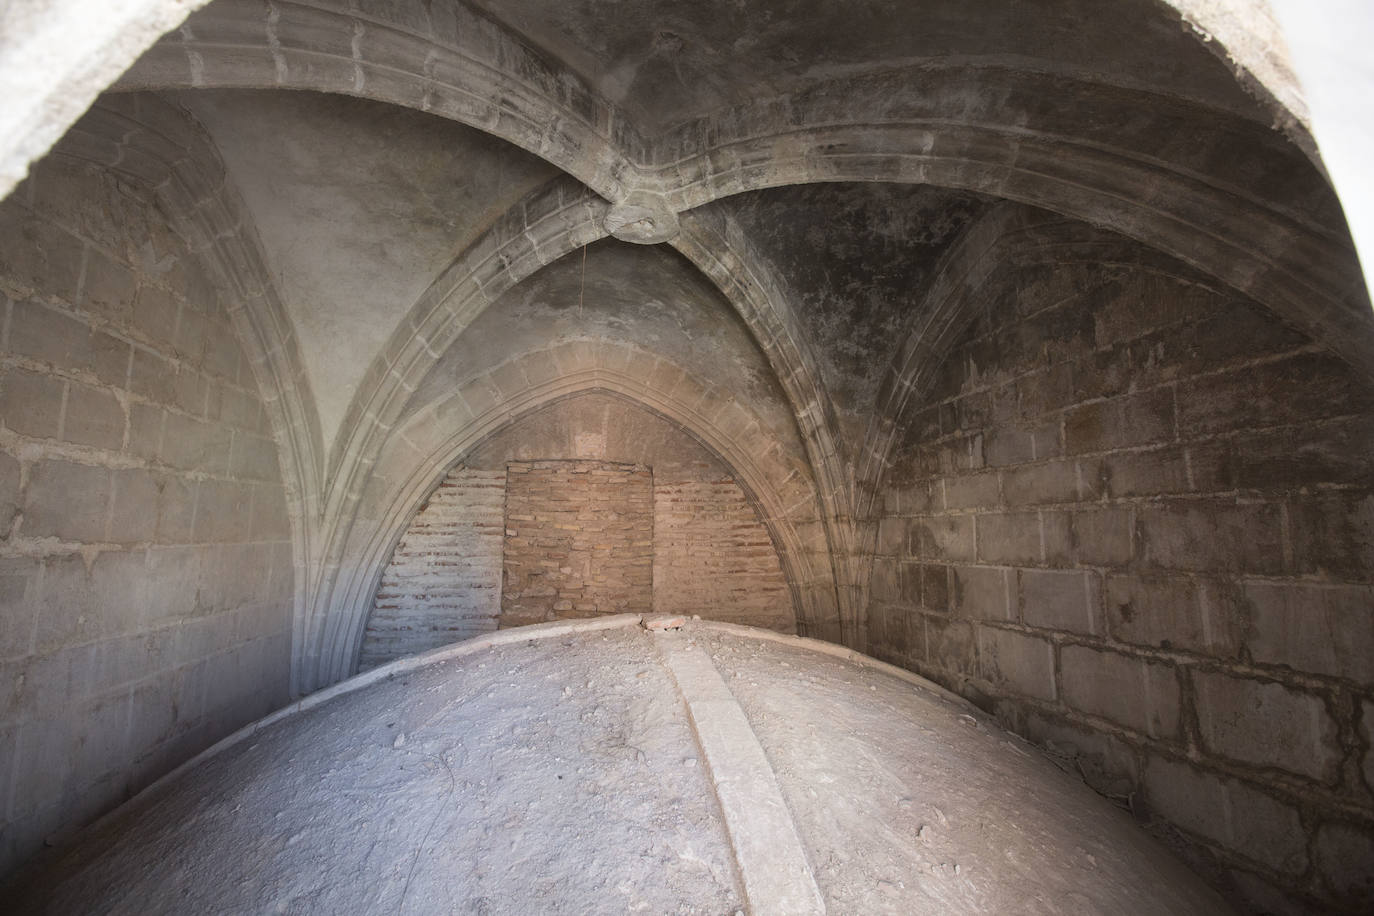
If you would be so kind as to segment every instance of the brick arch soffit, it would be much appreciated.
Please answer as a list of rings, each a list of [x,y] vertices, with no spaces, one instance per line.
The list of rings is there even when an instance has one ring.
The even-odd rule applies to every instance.
[[[355,665],[370,603],[383,569],[409,521],[445,473],[467,453],[514,422],[558,400],[588,392],[602,392],[620,397],[679,426],[730,469],[758,512],[776,548],[792,594],[799,626],[817,633],[834,624],[834,585],[829,565],[816,559],[825,547],[807,540],[808,529],[818,533],[818,503],[811,483],[781,463],[770,473],[747,442],[735,442],[736,435],[699,407],[678,395],[685,387],[710,394],[711,385],[674,366],[681,379],[659,389],[642,377],[601,363],[568,371],[553,379],[510,393],[498,404],[474,417],[462,405],[454,411],[467,419],[419,444],[419,434],[440,428],[435,416],[450,411],[449,401],[436,404],[409,418],[391,439],[372,472],[362,501],[367,518],[355,517],[341,534],[338,574],[311,621],[306,656],[314,665],[297,688],[304,693],[348,676]],[[739,412],[734,424],[748,428],[750,412],[722,395],[716,400]],[[564,362],[543,350],[536,356],[543,364]],[[589,343],[575,341],[562,345],[569,353]]]
[[[317,583],[301,580],[317,538],[315,524],[321,499],[321,435],[319,421],[291,321],[279,299],[250,215],[230,180],[216,148],[200,124],[186,110],[154,95],[104,95],[52,150],[55,156],[96,165],[151,195],[168,218],[171,226],[207,270],[216,289],[225,297],[224,305],[239,342],[247,354],[277,445],[292,533],[293,563],[297,580],[292,618],[295,639],[303,633],[305,611]]]
[[[943,83],[911,103],[892,104],[902,71],[848,76],[780,98],[760,100],[712,115],[650,142],[579,78],[554,68],[500,26],[457,4],[441,15],[457,17],[440,23],[419,5],[401,4],[392,22],[306,3],[219,1],[158,42],[114,87],[118,89],[193,88],[287,88],[342,92],[427,111],[491,133],[548,160],[612,203],[647,193],[678,213],[730,194],[782,185],[822,181],[919,182],[986,193],[1107,226],[1211,274],[1278,312],[1366,375],[1374,378],[1374,322],[1358,261],[1342,227],[1321,226],[1304,219],[1302,205],[1263,200],[1207,170],[1215,162],[1244,175],[1248,161],[1271,167],[1251,151],[1278,143],[1269,127],[1165,96],[1060,76],[973,66],[941,71]],[[1099,126],[1117,122],[1154,140],[1125,146]],[[1044,80],[1063,102],[1047,113],[1030,83]],[[1189,127],[1189,150],[1170,148],[1182,117]],[[969,111],[971,96],[1001,100],[982,111]],[[1283,142],[1295,162],[1305,154]],[[1289,133],[1305,131],[1289,116]],[[1024,108],[1008,101],[1020,92]]]

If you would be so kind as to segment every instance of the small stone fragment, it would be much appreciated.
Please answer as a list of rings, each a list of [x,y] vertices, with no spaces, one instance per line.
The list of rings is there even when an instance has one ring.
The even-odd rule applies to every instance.
[[[685,618],[681,616],[656,616],[643,619],[643,624],[644,628],[650,630],[656,630],[681,629],[685,624]]]

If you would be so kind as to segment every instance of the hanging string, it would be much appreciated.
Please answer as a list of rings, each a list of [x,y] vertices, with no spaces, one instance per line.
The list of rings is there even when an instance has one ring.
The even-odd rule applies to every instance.
[[[578,314],[579,322],[581,322],[583,313],[583,298],[585,290],[585,279],[587,246],[584,244],[582,251],[583,256],[582,259],[581,282],[579,293],[579,305]]]

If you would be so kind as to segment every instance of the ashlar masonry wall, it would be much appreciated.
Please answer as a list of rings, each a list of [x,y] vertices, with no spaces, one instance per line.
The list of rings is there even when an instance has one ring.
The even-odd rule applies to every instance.
[[[1351,370],[1257,306],[1208,289],[1184,271],[1069,263],[1010,275],[988,297],[986,313],[947,360],[927,409],[909,419],[886,488],[868,617],[870,651],[973,696],[1013,728],[1076,762],[1097,787],[1165,826],[1215,880],[1261,909],[1332,907],[1358,910],[1374,905],[1374,392]]]
[[[34,852],[47,837],[87,821],[204,747],[287,700],[293,575],[289,527],[276,450],[250,367],[214,288],[154,205],[103,172],[54,159],[46,160],[0,209],[0,638],[0,874]]]

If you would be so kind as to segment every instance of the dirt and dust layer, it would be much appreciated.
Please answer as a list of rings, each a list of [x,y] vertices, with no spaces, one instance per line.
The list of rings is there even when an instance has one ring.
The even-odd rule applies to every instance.
[[[265,727],[102,820],[15,890],[16,912],[81,913],[767,913],[767,901],[748,901],[714,787],[680,692],[657,647],[661,639],[684,639],[710,656],[762,744],[830,913],[1218,912],[1221,902],[1117,811],[970,708],[932,689],[790,642],[759,639],[692,621],[680,632],[658,633],[627,627],[521,640],[404,671]]]

